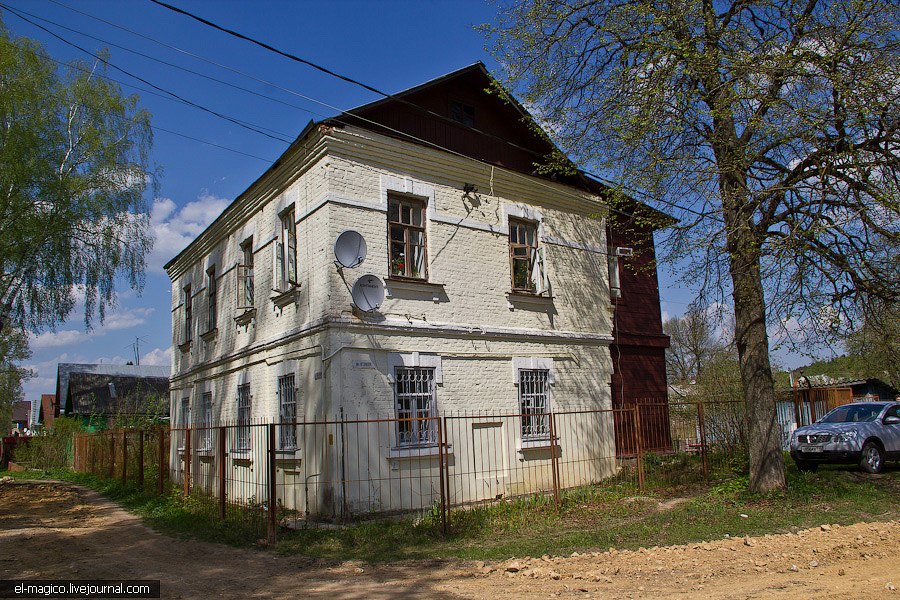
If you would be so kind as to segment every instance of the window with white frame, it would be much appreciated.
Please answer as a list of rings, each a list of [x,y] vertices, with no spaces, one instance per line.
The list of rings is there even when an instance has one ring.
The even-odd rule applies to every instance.
[[[206,449],[212,448],[212,428],[213,420],[212,391],[203,392],[202,399],[201,446]]]
[[[244,241],[240,246],[241,260],[237,267],[237,307],[240,309],[248,309],[254,307],[254,269],[253,241],[252,237]]]
[[[544,249],[538,245],[538,226],[536,222],[509,218],[509,253],[512,291],[539,294],[547,290],[546,270],[544,262]]]
[[[295,214],[293,206],[280,215],[280,231],[279,236],[275,242],[275,258],[273,282],[275,290],[279,292],[285,292],[297,286],[297,263]]]
[[[251,446],[251,403],[250,384],[246,383],[238,386],[237,391],[237,444],[236,449],[241,450],[249,450]]]
[[[207,332],[214,331],[217,327],[217,289],[216,270],[215,266],[211,266],[207,271]]]
[[[436,423],[432,420],[436,413],[435,382],[435,369],[426,367],[395,367],[395,395],[398,423],[398,447],[409,447],[431,445],[436,443]]]
[[[549,409],[549,371],[544,369],[520,369],[519,374],[519,402],[521,417],[521,431],[523,441],[546,440],[550,438]]]
[[[426,252],[426,206],[425,201],[392,195],[388,199],[388,223],[390,276],[424,280],[427,279]]]
[[[296,423],[296,409],[297,391],[294,374],[289,374],[278,377],[278,395],[280,411],[280,449],[291,450],[297,448]]]

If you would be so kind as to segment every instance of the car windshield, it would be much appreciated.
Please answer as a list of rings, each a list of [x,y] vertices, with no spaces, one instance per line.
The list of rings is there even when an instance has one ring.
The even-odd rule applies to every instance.
[[[858,404],[841,406],[835,409],[823,417],[820,421],[822,423],[839,423],[870,422],[875,421],[884,406],[876,404]]]

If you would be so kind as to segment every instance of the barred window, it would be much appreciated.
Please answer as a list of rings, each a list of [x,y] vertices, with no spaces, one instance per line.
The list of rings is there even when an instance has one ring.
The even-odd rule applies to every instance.
[[[181,400],[180,425],[184,428],[190,427],[190,401],[189,397],[185,396]]]
[[[296,395],[295,378],[294,374],[289,374],[278,378],[278,392],[280,411],[280,448],[285,449],[295,449],[297,446],[296,427]]]
[[[397,367],[395,374],[395,391],[398,422],[398,446],[410,447],[436,444],[436,425],[430,418],[435,417],[435,403],[434,368],[415,368]]]
[[[246,383],[238,386],[237,413],[238,426],[237,431],[237,449],[242,450],[249,450],[251,446],[251,429],[250,425],[251,413],[251,405],[250,384]]]
[[[521,369],[519,373],[519,400],[522,419],[522,440],[540,440],[549,439],[550,435],[549,422],[549,393],[548,380],[549,370],[529,370]]]
[[[201,424],[202,430],[201,438],[202,442],[202,447],[208,449],[212,447],[212,425],[213,421],[212,414],[212,392],[205,392],[202,397],[202,420]]]

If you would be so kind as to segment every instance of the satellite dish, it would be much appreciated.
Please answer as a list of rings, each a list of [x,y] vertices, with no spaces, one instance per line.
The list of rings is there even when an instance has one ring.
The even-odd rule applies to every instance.
[[[355,267],[362,263],[366,257],[367,252],[367,248],[365,240],[361,234],[353,230],[348,230],[341,233],[337,238],[334,245],[334,253],[337,261],[342,267],[349,268]]]
[[[384,282],[375,275],[368,274],[358,278],[353,285],[351,293],[353,304],[362,311],[368,312],[378,309],[383,302],[385,297]]]

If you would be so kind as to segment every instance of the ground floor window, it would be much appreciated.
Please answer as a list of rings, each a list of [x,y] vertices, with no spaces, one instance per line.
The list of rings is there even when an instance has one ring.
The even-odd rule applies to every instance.
[[[250,425],[251,413],[251,405],[250,384],[246,383],[238,386],[237,417],[237,449],[242,450],[246,450],[250,449],[251,443],[251,429]]]
[[[212,392],[205,392],[202,397],[202,408],[201,437],[202,447],[208,449],[212,447],[212,425],[213,421],[212,412]]]
[[[541,369],[521,369],[519,373],[519,402],[522,421],[522,440],[535,440],[550,439],[549,419],[549,371]]]
[[[278,392],[280,411],[280,448],[285,449],[294,449],[297,447],[296,424],[296,397],[295,374],[289,374],[278,378]]]
[[[431,418],[435,416],[435,369],[419,367],[397,367],[395,373],[395,394],[398,422],[398,446],[410,447],[436,444],[436,424]]]

